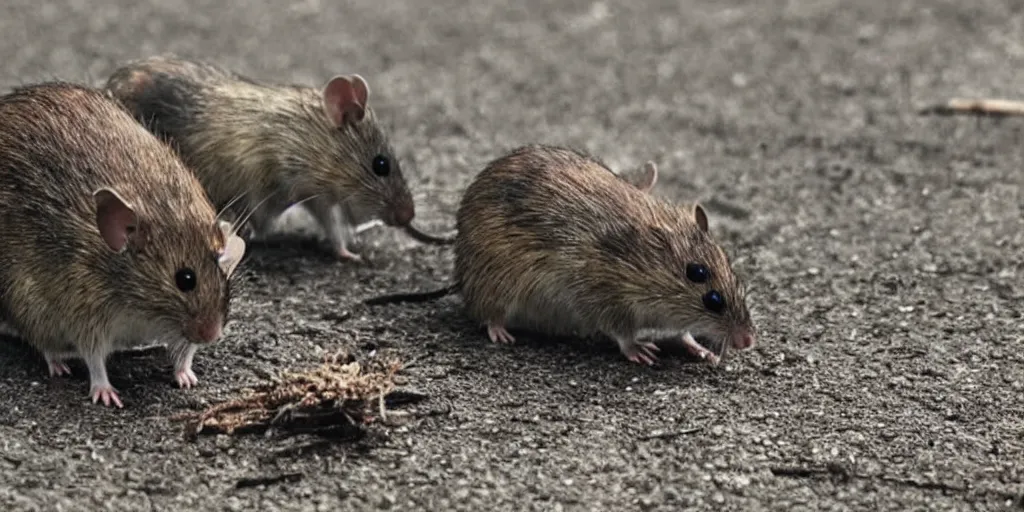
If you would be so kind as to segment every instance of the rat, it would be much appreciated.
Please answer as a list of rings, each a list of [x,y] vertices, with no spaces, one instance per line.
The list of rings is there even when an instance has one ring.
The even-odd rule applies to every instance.
[[[746,304],[745,286],[733,270],[729,258],[710,233],[708,217],[701,204],[686,207],[669,203],[651,194],[658,175],[656,164],[648,162],[635,171],[617,175],[598,159],[577,149],[530,143],[490,162],[467,187],[457,212],[453,283],[437,291],[383,296],[363,301],[368,305],[437,299],[451,293],[460,293],[468,315],[483,326],[492,342],[514,343],[510,330],[518,329],[553,336],[605,337],[615,341],[627,360],[648,365],[657,362],[658,345],[640,339],[641,334],[667,334],[678,339],[688,352],[717,365],[721,357],[700,343],[701,339],[719,345],[722,355],[728,347],[741,351],[755,346],[757,334]]]
[[[69,374],[68,359],[82,358],[89,371],[91,401],[124,407],[117,390],[109,383],[106,362],[109,353],[156,340],[167,343],[177,385],[187,389],[198,382],[191,365],[196,349],[220,340],[229,315],[230,278],[245,252],[245,244],[231,224],[219,218],[201,185],[173,151],[134,120],[132,116],[100,89],[54,80],[16,88],[0,97],[0,314],[11,330],[44,355],[52,377]]]
[[[370,89],[366,80],[358,74],[333,76],[322,88],[261,82],[209,62],[181,59],[170,54],[130,62],[114,71],[104,87],[151,131],[174,147],[200,180],[216,207],[227,208],[246,221],[246,236],[265,235],[284,211],[299,204],[311,214],[323,230],[335,258],[359,262],[363,258],[352,250],[359,225],[375,220],[397,227],[423,243],[450,244],[454,238],[426,234],[411,224],[415,215],[414,201],[388,137],[369,104]]]

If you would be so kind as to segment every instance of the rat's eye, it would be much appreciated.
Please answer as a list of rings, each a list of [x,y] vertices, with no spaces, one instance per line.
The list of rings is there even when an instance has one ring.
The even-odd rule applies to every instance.
[[[705,308],[714,313],[720,313],[725,309],[726,305],[724,297],[716,290],[712,290],[703,295],[702,300]]]
[[[710,273],[704,265],[696,263],[688,263],[685,270],[687,279],[692,282],[697,283],[703,283],[709,280]]]
[[[189,268],[181,268],[176,272],[175,277],[176,286],[183,292],[189,292],[196,288],[197,278],[195,272]]]
[[[388,175],[390,171],[390,163],[387,157],[382,155],[378,155],[373,158],[372,165],[372,169],[373,173],[379,176],[384,177]]]

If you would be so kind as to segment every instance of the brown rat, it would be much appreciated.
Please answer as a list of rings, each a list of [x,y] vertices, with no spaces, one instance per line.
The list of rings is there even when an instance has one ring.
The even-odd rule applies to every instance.
[[[230,224],[218,219],[200,184],[174,153],[101,91],[70,83],[52,82],[17,88],[0,98],[0,312],[13,329],[46,358],[52,376],[70,373],[64,360],[81,356],[89,370],[92,401],[122,406],[121,400],[107,378],[106,357],[115,350],[159,340],[168,344],[178,385],[188,388],[197,382],[190,365],[197,346],[218,341],[229,314],[230,276],[246,250]]]
[[[387,136],[368,103],[370,91],[367,82],[358,75],[332,77],[322,88],[262,83],[210,63],[160,56],[128,63],[114,72],[105,87],[149,129],[176,148],[187,165],[196,173],[216,207],[229,208],[242,218],[249,217],[249,232],[263,235],[286,209],[300,203],[316,218],[337,258],[359,261],[361,257],[349,250],[357,235],[356,226],[378,218],[386,225],[400,227],[420,241],[444,244],[452,241],[422,233],[411,224],[415,214],[413,198]]]
[[[649,193],[657,179],[657,169],[650,161],[634,172],[618,176],[596,158],[571,149],[542,145],[527,145],[489,163],[466,189],[457,214],[454,284],[434,292],[392,295],[365,301],[370,304],[430,299],[459,291],[469,316],[487,327],[489,338],[496,343],[515,341],[508,329],[521,329],[549,335],[605,336],[614,340],[628,360],[652,364],[658,346],[638,339],[645,333],[674,335],[694,354],[717,362],[719,357],[696,341],[702,337],[725,348],[746,349],[755,345],[756,331],[745,303],[745,288],[733,271],[727,255],[710,234],[706,213],[700,205],[685,208],[667,203]]]

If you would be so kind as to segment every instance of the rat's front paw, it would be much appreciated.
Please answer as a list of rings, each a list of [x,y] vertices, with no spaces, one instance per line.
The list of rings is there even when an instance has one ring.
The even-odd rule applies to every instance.
[[[117,391],[113,387],[109,385],[95,386],[91,389],[91,399],[94,404],[102,401],[103,405],[108,406],[115,405],[119,408],[123,408],[123,405]]]
[[[44,356],[48,366],[50,377],[57,377],[71,374],[70,368],[63,359],[67,356],[50,352],[45,352]]]
[[[52,361],[48,363],[50,376],[55,377],[70,375],[71,373],[70,369],[67,364],[61,361]]]
[[[337,258],[342,261],[347,261],[355,263],[361,263],[364,261],[362,256],[360,254],[352,252],[346,249],[341,249],[337,251]]]
[[[336,246],[331,251],[333,255],[338,261],[342,262],[359,264],[367,262],[361,254],[354,252],[344,246],[340,247]]]
[[[488,336],[493,343],[498,343],[511,344],[515,342],[515,338],[504,326],[499,324],[489,323],[487,326],[487,330]]]
[[[198,379],[191,368],[182,368],[184,369],[179,369],[174,373],[175,380],[178,386],[183,389],[189,389],[198,384]]]
[[[721,362],[719,356],[696,341],[692,334],[688,332],[683,334],[682,341],[683,345],[690,354],[708,362],[713,366],[717,365]]]
[[[629,361],[650,366],[655,364],[659,358],[654,353],[660,351],[659,347],[653,343],[649,342],[634,342],[620,346],[621,352]]]

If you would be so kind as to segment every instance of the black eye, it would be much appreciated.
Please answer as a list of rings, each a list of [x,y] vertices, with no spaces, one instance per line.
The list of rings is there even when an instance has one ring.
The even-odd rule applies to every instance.
[[[702,299],[705,308],[714,313],[720,313],[725,309],[726,305],[725,300],[717,290],[711,290],[704,295]]]
[[[197,278],[195,272],[189,268],[180,268],[175,275],[176,286],[183,292],[188,292],[194,289],[197,283]]]
[[[704,265],[696,263],[689,263],[686,267],[686,278],[690,281],[696,283],[705,283],[710,277],[710,273]]]
[[[379,176],[384,177],[388,175],[390,171],[390,163],[388,158],[382,155],[378,155],[373,158],[372,165],[372,169],[373,173]]]

